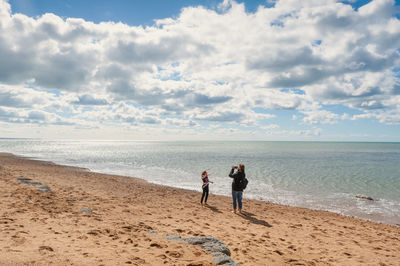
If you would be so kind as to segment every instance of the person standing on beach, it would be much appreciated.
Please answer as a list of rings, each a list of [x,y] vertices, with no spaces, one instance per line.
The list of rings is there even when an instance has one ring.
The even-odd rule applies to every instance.
[[[242,211],[242,200],[243,190],[244,189],[240,187],[241,180],[245,178],[245,167],[242,163],[237,166],[232,166],[232,168],[230,172],[229,177],[233,178],[232,187],[233,210],[232,212],[235,213],[238,211],[241,215]],[[234,172],[236,168],[237,170],[238,171]],[[237,210],[237,206],[238,204],[238,208]]]
[[[201,204],[204,206],[205,205],[207,205],[207,201],[209,193],[209,183],[214,183],[208,179],[208,175],[206,171],[203,171],[202,174],[202,183],[203,181],[202,187],[203,191],[201,199]],[[204,205],[203,205],[203,198],[204,200]]]

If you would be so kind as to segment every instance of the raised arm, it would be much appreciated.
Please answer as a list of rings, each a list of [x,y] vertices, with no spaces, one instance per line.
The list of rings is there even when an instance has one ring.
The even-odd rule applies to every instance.
[[[232,168],[229,174],[229,177],[234,178],[234,177],[236,174],[234,172],[234,168]]]

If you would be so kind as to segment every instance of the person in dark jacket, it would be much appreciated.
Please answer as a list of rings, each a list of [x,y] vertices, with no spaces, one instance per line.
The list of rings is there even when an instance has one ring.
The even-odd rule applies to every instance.
[[[245,167],[242,163],[237,166],[232,166],[232,168],[230,172],[229,177],[233,178],[232,187],[233,210],[233,214],[237,212],[242,213],[242,201],[243,189],[239,187],[241,179],[245,178]],[[238,171],[234,172],[236,168],[237,170]],[[238,204],[238,208],[237,210],[237,206]]]

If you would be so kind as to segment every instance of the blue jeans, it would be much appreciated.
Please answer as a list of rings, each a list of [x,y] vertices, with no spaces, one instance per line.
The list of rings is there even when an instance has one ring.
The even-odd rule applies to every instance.
[[[233,207],[234,210],[236,210],[237,204],[237,202],[239,206],[239,210],[243,209],[242,208],[242,198],[243,192],[241,191],[236,191],[232,190]]]

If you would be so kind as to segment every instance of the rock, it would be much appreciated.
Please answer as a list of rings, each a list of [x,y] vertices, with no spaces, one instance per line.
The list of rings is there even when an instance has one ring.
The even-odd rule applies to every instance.
[[[209,241],[212,238],[210,237],[191,237],[186,240],[191,244],[196,245],[202,245]]]
[[[49,192],[51,191],[50,187],[39,182],[32,181],[32,179],[28,178],[16,178],[16,181],[22,184],[24,184],[36,186],[41,186],[36,190],[39,192]]]
[[[362,195],[356,195],[356,198],[366,199],[371,201],[375,200],[371,197]]]
[[[175,235],[170,235],[165,237],[165,239],[173,242],[186,242],[186,239],[182,238],[180,235],[174,234]]]
[[[17,178],[16,181],[22,184],[33,185],[43,185],[39,182],[30,181],[33,179],[27,178]]]
[[[213,237],[192,237],[188,239],[188,243],[201,246],[204,249],[210,252],[227,254],[225,255],[229,256],[232,254],[229,249],[224,243],[217,239]]]
[[[16,181],[22,184],[28,184],[28,185],[30,184],[32,179],[28,178],[16,178]]]
[[[39,192],[51,192],[51,191],[50,187],[39,182],[33,181],[29,178],[16,178],[16,181],[22,184],[24,184],[36,186],[41,186],[36,190]]]
[[[236,265],[232,259],[228,256],[224,254],[215,254],[217,255],[213,255],[213,260],[216,265]]]
[[[51,190],[49,186],[45,185],[41,185],[37,190],[39,192],[51,192]]]
[[[81,208],[79,211],[83,213],[90,213],[94,211],[90,208]]]
[[[183,238],[179,235],[171,235],[166,237],[167,240],[174,241],[179,241],[186,242],[193,245],[197,245],[207,251],[211,253],[214,262],[216,265],[239,266],[230,257],[231,253],[228,247],[221,241],[216,238],[212,237],[197,237]]]

